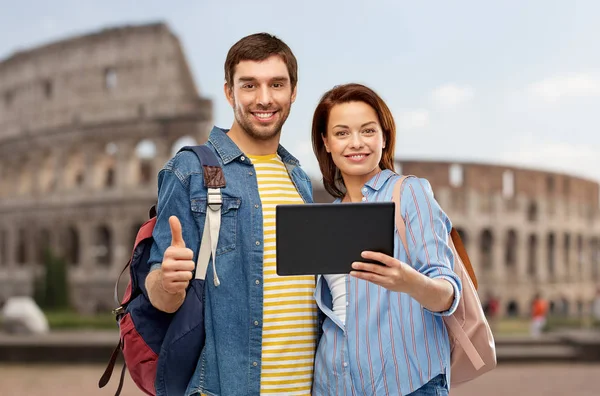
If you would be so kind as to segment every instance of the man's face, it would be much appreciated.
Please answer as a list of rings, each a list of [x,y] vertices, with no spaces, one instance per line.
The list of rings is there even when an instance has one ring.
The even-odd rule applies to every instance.
[[[226,97],[234,110],[235,120],[250,137],[257,140],[269,140],[279,135],[282,127],[290,112],[291,104],[295,101],[296,89],[292,89],[290,78],[285,62],[278,56],[274,55],[262,61],[242,61],[236,66],[233,77],[233,86],[225,86]]]

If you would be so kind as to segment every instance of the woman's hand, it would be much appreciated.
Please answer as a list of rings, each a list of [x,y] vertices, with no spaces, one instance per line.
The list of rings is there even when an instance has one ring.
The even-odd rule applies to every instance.
[[[355,271],[350,271],[351,276],[371,282],[387,289],[391,291],[409,293],[415,288],[414,282],[418,279],[420,274],[408,264],[386,254],[376,252],[366,251],[361,254],[363,258],[382,263],[376,264],[361,262],[353,262],[352,267]]]
[[[449,280],[441,278],[439,279],[432,279],[425,275],[420,273],[407,263],[402,262],[395,258],[382,253],[366,251],[361,254],[363,258],[382,263],[380,264],[375,264],[360,262],[353,262],[352,267],[355,271],[351,271],[350,275],[363,280],[368,281],[392,291],[406,293],[416,300],[424,307],[433,312],[442,312],[446,311],[451,307],[455,297],[455,288]]]

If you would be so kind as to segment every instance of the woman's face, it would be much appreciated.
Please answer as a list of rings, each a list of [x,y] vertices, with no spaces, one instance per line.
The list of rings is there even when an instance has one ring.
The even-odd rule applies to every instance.
[[[363,177],[368,180],[380,170],[379,165],[386,142],[383,133],[376,111],[369,105],[363,102],[348,102],[335,105],[330,111],[326,134],[323,139],[327,152],[331,154],[333,160],[343,177]]]

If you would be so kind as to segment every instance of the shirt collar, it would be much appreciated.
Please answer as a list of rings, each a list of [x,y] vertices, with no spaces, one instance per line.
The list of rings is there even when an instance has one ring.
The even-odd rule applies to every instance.
[[[384,169],[372,177],[365,185],[373,190],[378,191],[387,181],[387,180],[397,174],[389,169]]]
[[[214,126],[210,133],[208,140],[214,147],[224,164],[227,164],[243,155],[242,151],[239,148],[228,136],[229,129],[225,129]],[[299,166],[299,161],[284,148],[283,146],[279,145],[277,151],[278,154],[283,162],[289,164]]]

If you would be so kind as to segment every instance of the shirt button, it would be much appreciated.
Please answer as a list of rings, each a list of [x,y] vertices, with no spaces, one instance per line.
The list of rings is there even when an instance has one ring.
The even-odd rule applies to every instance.
[[[260,284],[260,281],[259,280],[255,280],[255,284],[258,285]]]
[[[253,172],[249,172],[249,175],[252,176],[253,174]]]
[[[343,364],[344,367],[347,367],[348,365],[347,361],[346,363],[345,361]]]
[[[258,326],[259,324],[259,322],[255,320],[254,323],[255,326]]]
[[[346,302],[346,306],[349,306],[349,302]]]
[[[260,207],[258,206],[260,205],[256,204],[253,206],[257,209]]]
[[[253,366],[256,367],[258,365],[257,362],[253,362]]]
[[[245,161],[245,156],[241,156],[240,159],[241,161]]]
[[[260,245],[260,241],[256,241],[255,243],[258,247]]]
[[[363,192],[367,192],[367,188],[363,188],[362,192],[363,190]]]
[[[362,201],[366,201],[366,197],[362,197]]]

